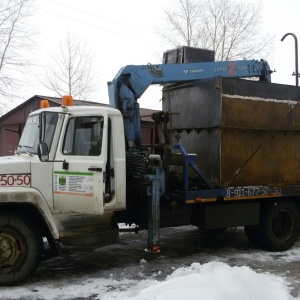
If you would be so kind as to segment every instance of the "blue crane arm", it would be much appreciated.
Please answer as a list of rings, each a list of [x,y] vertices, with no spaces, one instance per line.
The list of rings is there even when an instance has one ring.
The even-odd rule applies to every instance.
[[[139,105],[137,101],[151,84],[161,84],[183,82],[216,77],[233,77],[237,78],[256,77],[263,81],[271,82],[271,71],[267,61],[245,60],[239,60],[237,61],[213,62],[207,62],[183,64],[134,65],[129,65],[120,69],[120,70],[112,81],[108,83],[109,98],[111,107],[119,109],[123,113],[125,133],[127,141],[127,147],[131,148],[140,146],[141,142],[140,113]]]

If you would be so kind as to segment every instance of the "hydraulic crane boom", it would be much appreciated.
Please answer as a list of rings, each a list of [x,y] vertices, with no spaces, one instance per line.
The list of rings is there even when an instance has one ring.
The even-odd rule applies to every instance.
[[[183,82],[204,79],[220,76],[221,77],[233,77],[237,78],[250,77],[258,77],[262,81],[271,82],[271,71],[267,61],[245,60],[237,61],[213,62],[180,64],[136,65],[129,65],[120,69],[113,81],[108,83],[109,97],[111,107],[119,109],[122,113],[124,118],[124,125],[127,144],[127,148],[139,148],[141,142],[140,113],[139,105],[137,101],[151,84],[161,84]]]

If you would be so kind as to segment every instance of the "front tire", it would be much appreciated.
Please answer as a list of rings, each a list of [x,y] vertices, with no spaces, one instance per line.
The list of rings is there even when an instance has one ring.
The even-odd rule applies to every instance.
[[[37,227],[32,223],[19,215],[7,212],[7,213],[0,213],[0,286],[7,286],[14,285],[23,281],[29,277],[36,269],[40,261],[40,257],[42,249],[42,237]]]
[[[260,226],[260,234],[262,245],[267,249],[273,251],[284,251],[290,249],[294,245],[298,238],[299,234],[299,212],[298,208],[294,202],[288,200],[284,200],[279,202],[275,202],[271,205],[267,207],[263,213],[262,220]]]

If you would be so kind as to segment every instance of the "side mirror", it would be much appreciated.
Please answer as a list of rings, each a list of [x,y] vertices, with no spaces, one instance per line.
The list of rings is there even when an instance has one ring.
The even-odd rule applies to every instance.
[[[38,147],[38,156],[40,160],[40,161],[44,162],[49,161],[49,151],[48,146],[45,142],[41,142]]]

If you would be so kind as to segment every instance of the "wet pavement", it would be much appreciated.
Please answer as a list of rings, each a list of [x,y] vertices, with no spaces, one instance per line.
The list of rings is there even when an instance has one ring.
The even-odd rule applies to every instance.
[[[248,266],[257,272],[266,272],[285,277],[291,286],[291,295],[297,298],[300,294],[300,239],[292,249],[284,252],[270,252],[257,248],[248,241],[241,228],[228,229],[222,232],[204,232],[192,226],[185,226],[174,228],[166,228],[161,230],[161,253],[151,254],[146,251],[147,243],[147,231],[142,231],[138,233],[121,233],[121,243],[100,248],[81,248],[63,247],[62,255],[44,261],[27,283],[37,284],[47,281],[49,286],[52,281],[55,286],[78,282],[84,279],[93,278],[113,278],[117,280],[128,279],[141,280],[151,278],[158,280],[163,280],[177,268],[190,266],[194,262],[205,263],[213,261],[225,262],[231,266]],[[86,299],[94,299],[92,295]],[[111,291],[116,287],[110,286]]]

